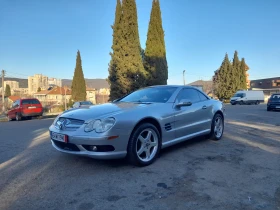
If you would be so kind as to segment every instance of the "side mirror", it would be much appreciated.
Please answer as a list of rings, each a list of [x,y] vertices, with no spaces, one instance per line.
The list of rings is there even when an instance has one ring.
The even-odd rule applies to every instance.
[[[192,105],[192,102],[184,100],[180,102],[175,106],[177,107],[190,106]]]

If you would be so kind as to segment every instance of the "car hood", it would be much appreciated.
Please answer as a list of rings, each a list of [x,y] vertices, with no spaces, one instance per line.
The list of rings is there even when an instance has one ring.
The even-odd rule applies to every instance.
[[[109,115],[121,113],[125,111],[134,110],[153,105],[154,104],[148,103],[150,104],[132,103],[122,102],[118,102],[116,103],[108,103],[100,105],[96,105],[88,107],[84,107],[75,109],[68,110],[63,113],[62,113],[60,117],[70,118],[83,120],[86,121],[91,119],[95,119],[107,117]]]

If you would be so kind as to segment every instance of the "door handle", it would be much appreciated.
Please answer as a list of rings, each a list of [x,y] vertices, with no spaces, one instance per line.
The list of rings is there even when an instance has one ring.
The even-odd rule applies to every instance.
[[[205,105],[201,108],[203,109],[207,109],[207,106]]]

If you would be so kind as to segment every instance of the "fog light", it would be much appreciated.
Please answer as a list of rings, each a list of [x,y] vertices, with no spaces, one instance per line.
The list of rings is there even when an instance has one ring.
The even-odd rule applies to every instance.
[[[90,150],[93,151],[97,151],[97,147],[95,146],[90,146]]]

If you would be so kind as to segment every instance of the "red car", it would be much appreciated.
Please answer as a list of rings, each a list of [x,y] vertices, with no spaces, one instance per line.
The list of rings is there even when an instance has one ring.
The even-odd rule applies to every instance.
[[[32,119],[30,118],[35,117],[42,116],[43,112],[43,108],[39,100],[35,98],[31,98],[29,99],[21,99],[17,100],[13,103],[12,108],[8,111],[7,116],[7,117],[9,121],[15,119],[18,121],[19,121],[23,118]]]

